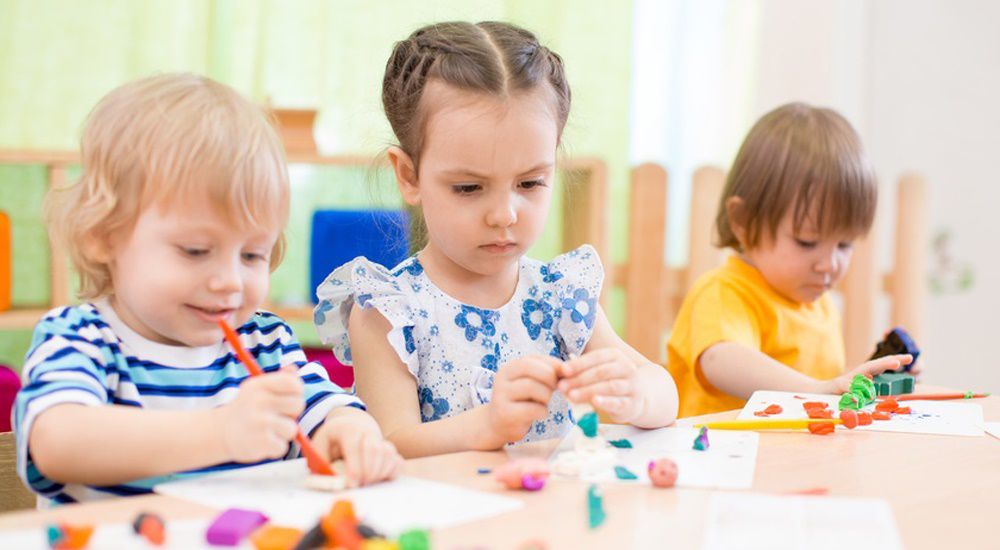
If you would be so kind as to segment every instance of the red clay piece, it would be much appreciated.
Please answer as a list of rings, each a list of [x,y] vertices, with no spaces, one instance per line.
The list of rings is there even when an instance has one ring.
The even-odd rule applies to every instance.
[[[808,411],[810,409],[827,409],[829,405],[825,402],[810,401],[803,403],[803,408]]]
[[[850,409],[846,409],[841,411],[839,416],[842,421],[844,426],[849,429],[853,429],[858,426],[859,422],[859,416],[857,412]]]
[[[810,419],[833,419],[833,411],[827,409],[823,409],[814,408],[806,410],[807,414]]]
[[[857,411],[858,419],[858,425],[863,426],[871,425],[873,421],[872,414],[868,412],[862,411]]]
[[[772,404],[765,408],[764,412],[770,415],[774,415],[779,414],[783,412],[783,408],[777,404]]]
[[[893,411],[896,414],[911,414],[911,408],[909,407],[900,407]]]
[[[879,421],[888,420],[891,418],[890,413],[883,411],[876,411],[871,414],[873,420]]]
[[[758,417],[768,417],[769,415],[766,411],[762,410],[758,411],[755,411],[753,414]]]
[[[900,407],[898,403],[895,399],[888,399],[878,403],[875,407],[876,411],[893,412]]]
[[[809,423],[808,428],[811,433],[818,435],[824,435],[829,434],[834,432],[835,427],[832,422],[817,422],[813,423]]]

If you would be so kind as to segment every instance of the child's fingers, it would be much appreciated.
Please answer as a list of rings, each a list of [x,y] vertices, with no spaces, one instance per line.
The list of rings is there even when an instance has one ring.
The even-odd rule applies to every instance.
[[[301,396],[304,392],[304,385],[297,374],[281,371],[249,379],[246,383],[252,383],[255,385],[259,385],[271,393],[293,395]]]
[[[596,407],[605,411],[613,416],[619,415],[625,412],[630,405],[630,399],[625,397],[601,395],[596,395],[593,399],[593,405]]]
[[[510,410],[511,417],[523,421],[537,421],[548,416],[548,408],[547,404],[543,404],[533,401],[520,401],[511,403]]]
[[[511,381],[508,385],[508,395],[511,401],[522,402],[533,402],[546,405],[547,406],[554,390],[532,378],[519,378]]]
[[[273,395],[265,401],[267,407],[272,411],[289,418],[293,418],[297,419],[299,415],[303,412],[305,405],[304,399],[300,396],[279,394],[280,395]]]
[[[363,474],[363,450],[359,438],[344,438],[349,440],[341,440],[341,452],[343,457],[345,469],[345,473],[351,485],[356,485],[361,483]]]
[[[627,379],[619,378],[607,380],[570,390],[567,396],[569,400],[577,403],[590,402],[596,395],[611,396],[625,396],[631,394],[633,388],[631,383]]]
[[[620,352],[614,348],[602,348],[584,354],[568,361],[564,362],[560,374],[565,377],[571,377],[583,371],[591,368],[597,365],[617,360],[620,356]]]
[[[575,388],[582,388],[606,380],[613,379],[628,378],[634,372],[634,367],[619,361],[614,361],[600,364],[583,371],[572,377],[560,380],[558,387],[561,392],[566,393]]]
[[[297,422],[294,420],[285,416],[280,416],[276,415],[272,421],[272,433],[279,437],[286,443],[294,439],[297,432],[298,426]]]
[[[547,358],[543,356],[529,356],[501,367],[509,370],[506,374],[509,379],[527,378],[531,378],[551,389],[555,389],[558,379],[557,370],[560,363],[554,358]]]

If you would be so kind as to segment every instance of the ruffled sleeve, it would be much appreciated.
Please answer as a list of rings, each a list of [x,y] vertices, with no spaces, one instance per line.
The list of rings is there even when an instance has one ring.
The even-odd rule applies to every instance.
[[[391,326],[387,340],[414,377],[418,377],[419,365],[413,333],[415,318],[416,296],[409,285],[402,282],[399,277],[407,270],[407,263],[415,263],[415,257],[404,261],[395,272],[391,272],[383,266],[372,262],[361,256],[333,271],[316,290],[319,302],[314,311],[314,324],[323,343],[331,348],[338,360],[345,365],[353,365],[348,334],[348,321],[351,310],[355,302],[364,309],[374,308],[388,320]]]
[[[574,250],[556,257],[549,263],[541,267],[542,283],[556,316],[554,335],[560,355],[565,356],[569,354],[581,355],[592,334],[604,278],[604,271],[599,255],[591,245],[584,245]]]

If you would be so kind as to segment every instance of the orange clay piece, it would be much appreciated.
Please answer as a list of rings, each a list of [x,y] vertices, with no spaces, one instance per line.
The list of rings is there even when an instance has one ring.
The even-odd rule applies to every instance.
[[[807,414],[810,419],[833,419],[833,411],[826,409],[812,408],[806,410]]]
[[[828,409],[828,403],[821,402],[810,401],[803,403],[803,408],[807,411],[811,409]]]
[[[758,417],[768,417],[769,415],[766,411],[762,410],[758,411],[755,411],[753,414]]]
[[[281,527],[270,525],[263,525],[250,536],[250,540],[256,550],[289,550],[295,547],[303,535],[302,531],[298,529],[286,527]]]
[[[832,422],[817,422],[813,423],[808,423],[808,430],[812,433],[818,435],[824,435],[829,434],[834,432],[835,427]]]
[[[909,407],[900,407],[893,411],[896,414],[911,414],[911,408]]]
[[[895,399],[889,399],[880,402],[875,406],[876,411],[893,412],[900,407],[898,403]]]
[[[849,409],[845,409],[840,412],[839,416],[842,421],[844,426],[849,429],[853,429],[858,426],[859,422],[859,417],[857,412],[853,410]]]
[[[774,415],[779,414],[783,412],[783,408],[777,404],[772,404],[765,408],[764,412],[770,415]]]
[[[890,413],[883,411],[876,411],[871,414],[872,419],[878,421],[889,420],[891,417]]]
[[[81,549],[86,547],[94,530],[94,526],[78,526],[65,524],[61,524],[60,528],[63,534],[64,538],[57,547],[63,549]]]
[[[862,411],[857,411],[858,420],[858,425],[863,426],[871,425],[873,421],[872,414],[868,412]]]

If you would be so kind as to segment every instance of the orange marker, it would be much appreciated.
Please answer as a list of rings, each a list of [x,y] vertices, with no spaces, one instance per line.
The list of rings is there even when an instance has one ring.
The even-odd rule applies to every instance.
[[[966,392],[964,393],[925,394],[911,394],[892,396],[890,397],[898,401],[921,400],[942,400],[965,399],[981,398],[988,397],[991,393],[978,393]]]
[[[301,428],[297,428],[295,438],[307,460],[307,464],[311,472],[322,475],[334,475],[332,468],[319,454],[313,446],[307,436],[302,432]],[[236,353],[238,358],[246,367],[251,376],[258,376],[264,374],[262,370],[255,360],[241,344],[236,333],[223,319],[219,319],[218,324],[222,328],[226,340]]]

